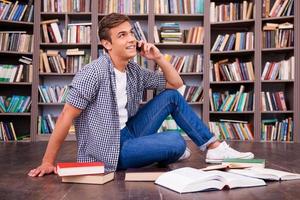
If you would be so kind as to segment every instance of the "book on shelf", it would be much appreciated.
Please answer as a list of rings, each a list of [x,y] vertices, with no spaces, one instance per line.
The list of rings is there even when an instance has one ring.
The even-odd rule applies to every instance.
[[[262,5],[262,17],[264,18],[273,17],[290,16],[294,14],[294,8],[293,10],[294,4],[294,0],[277,0],[273,1],[269,0],[263,0]],[[272,5],[270,4],[273,3]]]
[[[114,174],[113,172],[111,173],[105,173],[89,175],[85,175],[71,176],[63,176],[62,178],[62,182],[65,183],[74,183],[91,184],[97,184],[101,185],[111,181],[114,179]]]
[[[204,0],[184,1],[170,1],[156,0],[158,1],[154,1],[154,12],[157,14],[203,14],[204,12]]]
[[[43,0],[42,7],[42,11],[45,12],[51,12],[62,13],[69,12],[67,13],[74,12],[90,12],[91,10],[91,0],[54,0]]]
[[[29,0],[24,2],[17,1],[13,2],[4,0],[1,0],[0,3],[0,20],[18,21],[27,22],[32,22],[33,20],[33,11],[34,9],[33,0]]]
[[[165,59],[173,65],[177,72],[182,73],[202,73],[203,71],[203,64],[204,60],[203,58],[203,54],[197,54],[182,56],[172,55],[168,54],[164,54]]]
[[[89,44],[91,41],[91,27],[92,23],[69,23],[67,27],[67,43],[84,43]]]
[[[31,34],[27,34],[26,31],[0,31],[0,51],[14,51],[18,52],[31,53],[33,50],[33,35]]]
[[[69,87],[67,85],[65,86],[39,86],[38,88],[41,99],[43,103],[65,103],[67,95],[69,91]]]
[[[11,95],[13,96],[0,96],[0,113],[20,113],[29,112],[31,104],[31,97],[29,96]]]
[[[209,124],[210,131],[218,138],[221,140],[246,140],[250,140],[250,141],[254,140],[254,136],[252,126],[250,123],[237,120],[229,120],[231,121],[221,119],[219,120],[221,121],[217,122],[210,121]]]
[[[136,38],[138,40],[146,41],[147,43],[147,37],[146,37],[144,32],[139,22],[140,21],[137,21],[133,23],[133,31]]]
[[[278,170],[267,168],[257,168],[253,167],[255,168],[237,169],[232,169],[228,170],[230,173],[235,174],[241,175],[249,177],[262,179],[267,180],[278,181],[282,181],[295,180],[300,179],[300,174],[288,172],[286,171]]]
[[[293,141],[293,137],[294,129],[293,119],[290,117],[287,118],[282,120],[281,120],[273,118],[274,119],[264,119],[262,120],[261,133],[261,141]]]
[[[63,37],[61,33],[62,32],[60,27],[59,26],[60,21],[57,19],[49,19],[51,20],[47,20],[41,21],[42,31],[43,38],[43,42],[48,43],[62,43],[63,41]]]
[[[216,39],[211,49],[212,52],[219,51],[223,52],[224,51],[230,51],[235,50],[233,51],[246,50],[252,50],[254,47],[254,33],[252,32],[235,32],[237,33],[227,34],[219,34]]]
[[[231,62],[227,59],[220,60],[216,62],[211,61],[210,64],[210,81],[218,81],[216,82],[223,81],[242,81],[247,80],[254,81],[255,77],[254,73],[254,69],[252,61],[245,62],[241,62],[238,58],[235,58],[235,61]]]
[[[261,80],[294,80],[295,72],[295,57],[293,56],[292,55],[289,59],[283,60],[276,62],[271,62],[267,61],[264,66],[264,68],[261,76]]]
[[[270,92],[266,91],[268,92],[261,92],[261,110],[264,111],[286,111],[288,110],[287,107],[284,92],[282,91],[274,92]]]
[[[193,168],[188,167],[184,167],[163,174],[154,182],[157,184],[177,192],[180,193],[185,193],[203,191],[218,190],[222,190],[226,185],[230,189],[248,187],[264,186],[267,184],[263,180],[255,178],[248,177],[241,175],[220,171],[215,170],[209,171],[204,171]]]
[[[120,0],[99,0],[98,3],[98,12],[104,14],[112,13],[113,12],[127,14],[147,14],[148,12],[149,3],[148,1],[150,0],[134,0],[129,2],[131,3],[126,3],[126,1]]]
[[[102,162],[86,162],[82,163],[76,162],[66,162],[62,163],[57,163],[57,172],[59,176],[73,176],[84,175],[99,174],[103,174],[104,172],[104,163]]]
[[[17,82],[32,82],[32,72],[33,68],[32,64],[28,65],[24,65],[22,64],[18,65],[14,65],[4,64],[5,65],[0,65],[0,82],[10,82],[8,83]]]
[[[232,2],[224,4],[220,4],[216,5],[216,2],[211,2],[210,5],[210,21],[211,23],[218,22],[232,21],[239,20],[247,20],[252,19],[253,13],[253,9],[254,5],[253,2],[245,1],[245,0],[241,2]]]
[[[11,122],[4,122],[0,121],[0,141],[5,141],[3,142],[12,141],[16,141],[18,140],[17,137],[14,127],[13,123]]]
[[[182,95],[187,102],[192,102],[190,103],[197,102],[203,102],[203,86],[195,86],[183,85],[183,86],[178,89],[178,90]]]

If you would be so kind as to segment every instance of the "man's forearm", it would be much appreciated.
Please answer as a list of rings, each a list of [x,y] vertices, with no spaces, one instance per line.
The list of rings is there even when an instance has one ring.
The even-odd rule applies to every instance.
[[[172,88],[176,89],[182,86],[183,84],[183,82],[179,74],[176,70],[171,64],[171,63],[166,60],[162,54],[158,59],[155,60],[155,61],[160,67],[165,77],[167,82],[171,87]],[[168,85],[167,86],[168,88]]]
[[[57,122],[54,130],[51,136],[42,162],[45,163],[49,163],[54,164],[56,157],[61,146],[64,141],[64,140],[68,133],[69,129],[72,124],[72,120],[69,119],[62,113],[57,120]]]

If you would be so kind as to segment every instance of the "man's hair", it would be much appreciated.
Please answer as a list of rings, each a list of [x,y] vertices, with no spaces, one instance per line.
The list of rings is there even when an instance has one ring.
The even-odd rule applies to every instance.
[[[107,40],[111,42],[112,42],[111,39],[109,32],[110,29],[116,27],[121,24],[125,22],[131,22],[128,16],[126,15],[121,14],[117,13],[112,13],[105,16],[100,20],[99,25],[99,36],[100,40],[105,39],[103,40]]]

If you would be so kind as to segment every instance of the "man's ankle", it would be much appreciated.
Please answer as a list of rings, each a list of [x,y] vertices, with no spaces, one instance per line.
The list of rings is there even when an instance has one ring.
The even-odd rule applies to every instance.
[[[213,149],[218,147],[221,143],[219,140],[216,140],[216,141],[208,145],[208,149]]]

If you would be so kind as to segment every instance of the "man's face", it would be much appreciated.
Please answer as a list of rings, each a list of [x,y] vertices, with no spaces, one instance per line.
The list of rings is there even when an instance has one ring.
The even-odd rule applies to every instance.
[[[109,51],[110,54],[120,58],[120,59],[124,60],[128,60],[132,58],[137,55],[136,48],[136,40],[133,31],[133,29],[129,22],[124,22],[118,26],[111,29],[110,28],[111,43],[109,44],[111,49]]]

